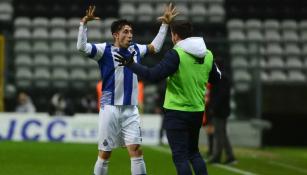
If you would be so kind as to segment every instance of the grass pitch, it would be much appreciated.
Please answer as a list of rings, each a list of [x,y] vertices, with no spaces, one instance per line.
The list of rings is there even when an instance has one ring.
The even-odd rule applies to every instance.
[[[0,175],[92,175],[93,166],[97,158],[97,146],[93,144],[39,143],[35,142],[6,142],[0,141]],[[266,148],[260,149],[236,148],[235,153],[238,159],[238,164],[230,166],[221,164],[209,165],[207,167],[210,175],[299,175],[307,175],[307,148]],[[143,146],[148,175],[177,175],[171,158],[170,152],[168,147],[153,147]],[[109,174],[114,175],[130,175],[130,161],[126,149],[120,148],[113,151],[110,161]]]

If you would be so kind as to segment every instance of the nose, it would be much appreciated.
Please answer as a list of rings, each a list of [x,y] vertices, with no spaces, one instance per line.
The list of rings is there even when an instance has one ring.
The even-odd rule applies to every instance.
[[[131,38],[133,37],[133,34],[130,32],[129,31],[128,37]]]

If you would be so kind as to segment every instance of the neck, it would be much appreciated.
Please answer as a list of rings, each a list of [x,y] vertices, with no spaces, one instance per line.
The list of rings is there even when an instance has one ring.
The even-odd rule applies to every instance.
[[[113,45],[114,46],[118,48],[127,49],[129,46],[128,47],[122,46],[117,42],[114,42]]]
[[[182,40],[183,39],[178,39],[175,41],[175,45],[176,44]]]
[[[114,46],[120,48],[120,46],[118,42],[114,42]]]

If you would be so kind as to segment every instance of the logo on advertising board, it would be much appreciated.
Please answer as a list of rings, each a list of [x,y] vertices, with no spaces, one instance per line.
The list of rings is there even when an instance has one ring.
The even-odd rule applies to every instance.
[[[46,141],[69,142],[81,142],[96,143],[98,130],[97,132],[96,120],[87,120],[87,122],[80,121],[76,118],[57,117],[53,118],[47,116],[37,117],[27,117],[22,116],[18,117],[1,117],[0,122],[0,140],[6,140],[29,141]]]
[[[11,113],[0,113],[0,140],[24,141],[63,142],[90,143],[97,143],[98,139],[98,119],[96,114],[83,114],[78,116],[72,117],[51,117],[44,113],[29,114]],[[147,117],[141,117],[143,124],[141,128],[142,138],[142,144],[158,144],[159,133],[160,125],[160,117],[154,116]],[[112,144],[112,143],[108,141],[108,144]]]

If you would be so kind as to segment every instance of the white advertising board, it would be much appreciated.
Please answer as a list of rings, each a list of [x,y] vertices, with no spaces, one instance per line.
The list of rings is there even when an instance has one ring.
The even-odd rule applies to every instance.
[[[6,140],[17,141],[39,141],[50,142],[54,141],[59,142],[91,143],[97,143],[98,126],[97,122],[98,118],[98,114],[78,114],[73,117],[51,117],[44,113],[29,114],[9,113],[0,113],[0,141]],[[159,140],[159,131],[161,123],[161,117],[158,115],[141,115],[142,123],[142,130],[143,144],[152,145],[158,144]]]

